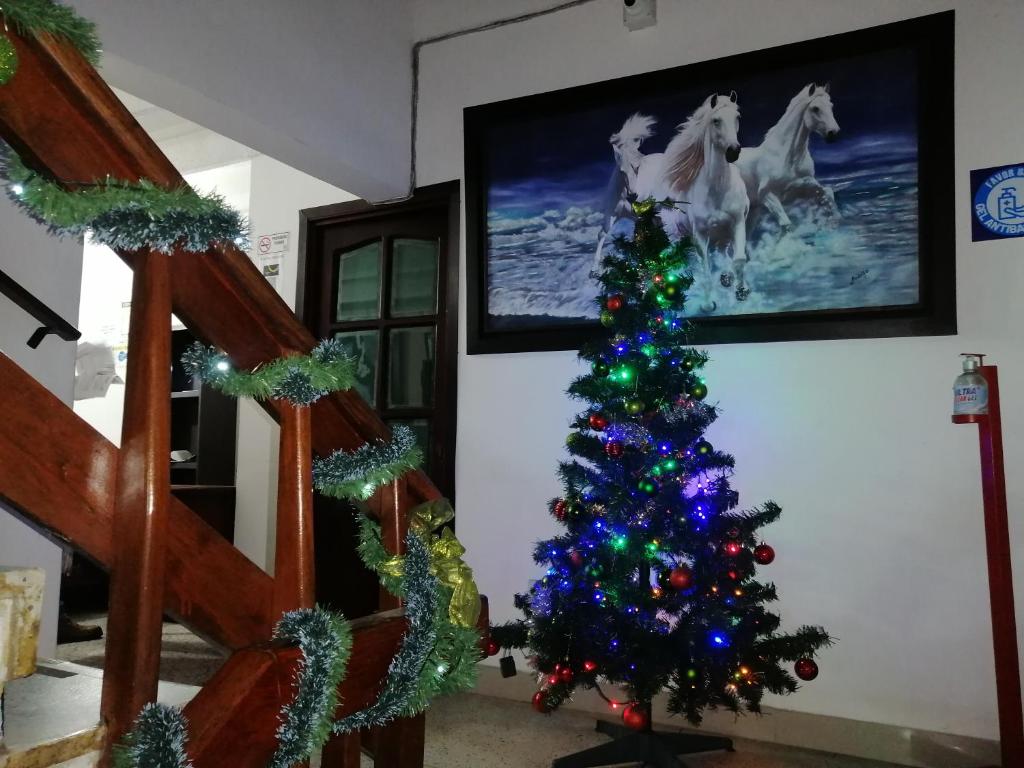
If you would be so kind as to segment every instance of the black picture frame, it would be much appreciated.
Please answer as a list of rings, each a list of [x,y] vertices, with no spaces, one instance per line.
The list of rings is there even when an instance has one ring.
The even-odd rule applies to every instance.
[[[467,352],[475,354],[578,349],[599,327],[597,321],[518,330],[490,328],[488,321],[487,142],[492,127],[541,115],[570,114],[606,103],[611,92],[641,97],[662,94],[683,82],[720,81],[753,69],[764,70],[901,48],[913,49],[918,67],[918,124],[929,128],[918,132],[918,233],[919,301],[913,305],[823,310],[701,318],[690,340],[699,345],[728,343],[946,335],[956,334],[954,191],[954,11],[948,11],[889,24],[678,67],[468,108],[464,109],[467,254]]]

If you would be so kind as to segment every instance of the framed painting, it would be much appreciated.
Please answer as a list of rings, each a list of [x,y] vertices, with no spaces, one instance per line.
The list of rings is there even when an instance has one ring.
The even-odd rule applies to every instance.
[[[953,11],[621,79],[469,108],[464,111],[465,135],[469,354],[578,348],[598,326],[596,269],[617,238],[632,231],[632,199],[672,200],[661,221],[671,239],[688,237],[695,247],[686,311],[695,324],[694,344],[954,334],[956,327],[953,191]]]

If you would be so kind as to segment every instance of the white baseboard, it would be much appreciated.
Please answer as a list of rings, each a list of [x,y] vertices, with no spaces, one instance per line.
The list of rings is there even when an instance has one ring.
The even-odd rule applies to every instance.
[[[975,768],[986,765],[998,765],[1000,761],[999,743],[989,740],[896,726],[766,707],[763,716],[736,716],[728,712],[707,712],[701,730],[708,733],[846,755],[920,768]],[[533,674],[522,672],[511,678],[502,678],[498,668],[481,664],[476,694],[528,702],[536,689]],[[609,716],[609,706],[592,690],[579,690],[572,701],[562,706],[573,710],[590,712],[605,718]],[[652,721],[679,730],[685,723],[678,717],[669,717],[663,696],[654,701]]]

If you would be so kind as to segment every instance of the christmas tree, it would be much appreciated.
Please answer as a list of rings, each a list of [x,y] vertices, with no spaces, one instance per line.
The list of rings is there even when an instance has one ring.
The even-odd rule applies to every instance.
[[[798,683],[786,662],[795,662],[795,675],[807,681],[818,675],[813,654],[831,641],[823,628],[806,626],[788,634],[779,633],[780,618],[766,608],[777,597],[774,585],[758,580],[755,567],[772,563],[776,553],[760,540],[759,529],[779,518],[782,510],[771,501],[751,511],[737,511],[738,495],[729,484],[735,460],[712,446],[703,435],[717,415],[701,372],[709,356],[687,346],[688,325],[683,312],[691,258],[699,258],[687,242],[670,243],[659,222],[659,203],[634,202],[635,224],[632,238],[619,237],[613,252],[604,258],[600,317],[603,333],[579,352],[592,371],[571,383],[569,394],[588,405],[576,418],[566,444],[573,459],[559,465],[564,494],[550,503],[550,511],[565,528],[563,535],[538,543],[533,557],[547,572],[515,601],[526,618],[494,629],[495,642],[505,648],[529,648],[542,685],[532,700],[537,711],[550,712],[569,698],[577,686],[595,687],[614,708],[624,707],[626,725],[649,732],[650,700],[667,689],[669,710],[698,725],[706,708],[758,712],[764,692],[783,694],[795,691]],[[626,690],[627,698],[617,702],[601,689],[605,681]]]

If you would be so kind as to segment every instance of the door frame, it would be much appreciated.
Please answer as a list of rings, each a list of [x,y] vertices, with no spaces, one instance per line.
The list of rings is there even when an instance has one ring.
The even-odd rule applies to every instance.
[[[455,491],[455,453],[457,429],[457,379],[459,344],[458,308],[459,300],[461,189],[458,179],[416,189],[408,200],[396,203],[377,205],[361,200],[321,206],[300,210],[296,294],[296,316],[317,336],[319,323],[318,310],[319,249],[322,245],[322,232],[327,228],[340,225],[371,222],[376,219],[442,209],[447,213],[447,243],[439,255],[438,280],[439,297],[437,325],[444,343],[438,340],[435,369],[438,391],[444,393],[435,405],[435,431],[430,442],[436,447],[435,454],[443,452],[447,460],[433,465],[445,468],[439,475],[436,469],[431,473],[432,479],[453,504]],[[443,432],[438,434],[437,426],[442,426]]]

